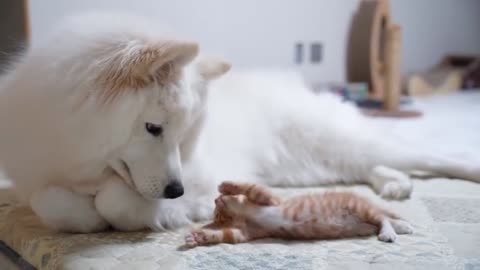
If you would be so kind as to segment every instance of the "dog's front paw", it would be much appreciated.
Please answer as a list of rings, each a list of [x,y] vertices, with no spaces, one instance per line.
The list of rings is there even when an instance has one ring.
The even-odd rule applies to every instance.
[[[385,199],[396,200],[400,200],[409,198],[412,192],[413,185],[408,175],[400,171],[386,167],[382,166],[378,166],[373,169],[369,180],[375,190],[379,193],[381,197]]]
[[[157,231],[171,230],[187,226],[194,222],[204,221],[212,218],[213,214],[213,203],[206,204],[201,202],[190,202],[183,200],[161,200],[158,205],[155,215],[149,226],[152,230]]]
[[[400,182],[392,181],[394,182],[389,182],[385,184],[380,192],[380,196],[385,199],[394,200],[399,200],[408,199],[410,196],[412,192],[413,186],[411,182]]]
[[[201,222],[209,220],[213,218],[214,206],[215,205],[211,202],[207,203],[197,203],[188,208],[187,214],[188,218],[195,222]]]
[[[187,215],[185,207],[180,203],[175,204],[173,200],[161,200],[155,210],[155,215],[153,216],[149,226],[153,231],[158,231],[171,230],[186,226],[192,223],[192,221]]]

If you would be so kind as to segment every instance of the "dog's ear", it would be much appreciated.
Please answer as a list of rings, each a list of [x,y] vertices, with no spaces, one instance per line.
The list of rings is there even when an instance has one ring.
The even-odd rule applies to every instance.
[[[193,60],[198,53],[198,44],[189,41],[168,40],[164,41],[136,44],[133,42],[122,45],[115,44],[108,48],[107,55],[101,65],[96,82],[102,87],[101,99],[105,102],[110,100],[122,93],[131,90],[136,90],[141,89],[155,82],[163,84],[174,82],[180,79],[182,68]]]
[[[212,80],[217,78],[221,76],[230,70],[231,66],[230,63],[220,59],[210,58],[206,58],[198,61],[195,66],[198,73],[203,79],[208,80]]]
[[[154,45],[150,48],[148,48],[142,53],[145,58],[152,57],[154,58],[150,61],[146,58],[144,62],[149,69],[149,74],[161,83],[166,83],[177,80],[182,68],[193,60],[198,55],[198,44],[192,42],[180,41],[168,41],[161,44]]]

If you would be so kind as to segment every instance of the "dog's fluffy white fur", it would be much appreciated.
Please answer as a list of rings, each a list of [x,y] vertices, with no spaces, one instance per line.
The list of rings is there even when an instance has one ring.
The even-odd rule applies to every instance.
[[[401,199],[410,196],[412,185],[406,171],[419,169],[480,182],[480,169],[478,165],[455,161],[420,152],[385,137],[352,107],[329,95],[316,95],[307,89],[301,78],[294,73],[268,71],[234,72],[214,81],[230,68],[224,61],[196,57],[198,48],[195,43],[180,40],[138,17],[122,15],[92,14],[72,18],[63,23],[43,42],[32,47],[2,79],[0,87],[0,161],[24,202],[28,203],[45,224],[62,231],[89,232],[102,230],[110,225],[120,230],[161,229],[173,228],[211,217],[217,182],[226,179],[241,179],[279,186],[300,186],[343,183],[367,183],[382,196],[392,199]]]

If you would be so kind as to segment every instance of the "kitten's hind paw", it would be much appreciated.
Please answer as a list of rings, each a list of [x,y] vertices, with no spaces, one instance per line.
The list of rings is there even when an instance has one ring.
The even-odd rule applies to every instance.
[[[397,234],[393,231],[381,231],[379,235],[378,233],[378,239],[383,242],[391,242],[391,243],[395,242],[396,238],[397,238]]]
[[[396,220],[391,220],[391,223],[394,229],[397,234],[413,234],[414,230],[412,225],[406,221],[398,219],[394,219]]]

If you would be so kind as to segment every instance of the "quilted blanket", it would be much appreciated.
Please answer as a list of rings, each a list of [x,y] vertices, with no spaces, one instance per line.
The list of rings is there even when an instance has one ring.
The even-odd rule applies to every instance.
[[[331,241],[289,242],[273,240],[265,240],[244,244],[232,245],[226,244],[185,250],[181,248],[186,229],[170,232],[159,233],[145,232],[130,233],[110,232],[91,234],[64,234],[52,232],[44,227],[28,208],[17,207],[11,204],[3,204],[0,208],[0,239],[38,269],[70,269],[74,270],[93,269],[192,269],[199,270],[222,269],[398,269],[480,269],[480,185],[468,182],[440,179],[436,180],[415,181],[416,189],[412,198],[403,202],[382,202],[400,213],[414,224],[415,234],[400,236],[397,242],[392,244],[380,242],[374,237]],[[352,189],[378,200],[367,187],[351,187],[343,189]],[[308,191],[290,189],[277,192],[295,193]]]

